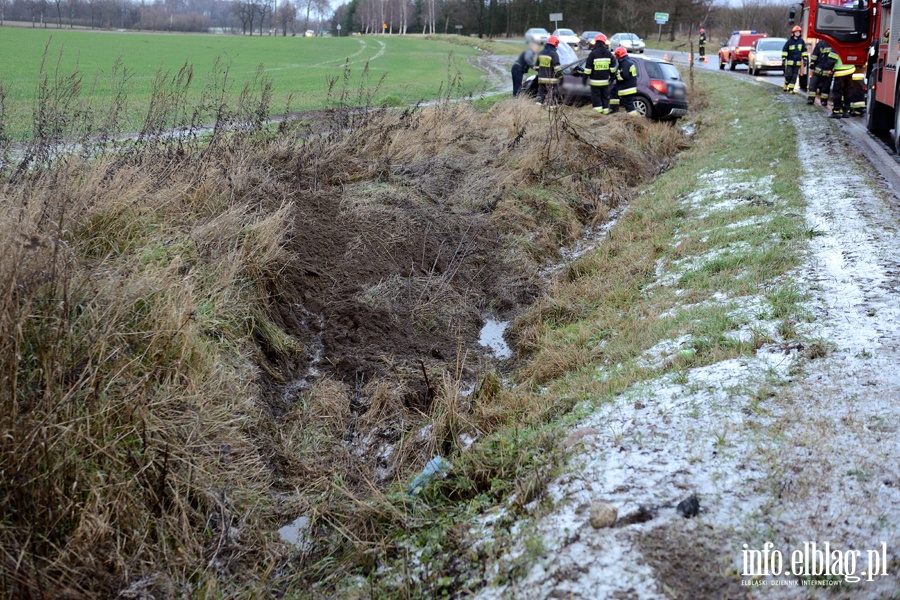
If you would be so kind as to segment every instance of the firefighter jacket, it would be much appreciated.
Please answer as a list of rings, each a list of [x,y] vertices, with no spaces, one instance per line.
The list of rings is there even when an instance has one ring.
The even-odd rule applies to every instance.
[[[705,33],[701,33],[699,36],[699,47],[701,48],[705,48],[706,44],[707,38]]]
[[[611,75],[615,73],[618,62],[605,43],[599,42],[594,46],[585,63],[584,74],[588,77],[590,86],[605,86],[609,85]]]
[[[786,41],[782,51],[782,60],[786,66],[800,66],[803,62],[809,58],[806,48],[805,41],[800,37],[793,36]]]
[[[854,65],[843,64],[839,56],[838,55],[836,63],[834,66],[834,76],[835,78],[851,76],[854,74],[856,69]]]
[[[637,66],[633,59],[628,56],[624,56],[619,63],[617,73],[617,89],[619,97],[637,93]]]
[[[537,58],[538,84],[553,85],[557,84],[560,76],[561,68],[558,54],[556,48],[547,43]]]
[[[811,66],[814,73],[821,75],[830,75],[833,70],[835,65],[839,60],[839,56],[830,46],[826,41],[820,40],[816,45],[811,56]]]

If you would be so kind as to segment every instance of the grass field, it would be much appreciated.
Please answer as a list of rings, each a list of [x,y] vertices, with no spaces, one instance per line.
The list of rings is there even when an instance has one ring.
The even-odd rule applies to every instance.
[[[0,81],[7,93],[8,127],[16,138],[27,134],[44,50],[48,47],[47,68],[51,75],[59,62],[59,75],[68,75],[77,69],[83,78],[82,95],[107,102],[113,95],[115,87],[110,74],[118,59],[128,73],[128,102],[126,110],[128,125],[137,125],[149,102],[152,81],[159,70],[176,72],[188,61],[194,68],[194,80],[191,89],[198,96],[217,60],[229,67],[229,80],[236,90],[253,79],[260,64],[273,85],[273,110],[283,112],[290,96],[292,110],[320,109],[327,105],[327,83],[330,78],[342,77],[342,65],[349,60],[351,76],[348,83],[353,88],[358,87],[364,67],[368,62],[372,87],[385,77],[373,101],[395,105],[433,98],[447,89],[447,80],[458,73],[461,81],[454,94],[465,95],[483,88],[483,72],[467,61],[482,53],[475,47],[413,37],[360,37],[328,38],[217,36],[119,33],[0,28],[0,55],[17,59],[0,61]]]

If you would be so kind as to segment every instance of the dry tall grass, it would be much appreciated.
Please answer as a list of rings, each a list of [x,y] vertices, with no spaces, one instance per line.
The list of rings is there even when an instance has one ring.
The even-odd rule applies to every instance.
[[[7,597],[143,597],[269,595],[296,571],[334,583],[357,561],[368,562],[387,524],[401,522],[405,515],[377,490],[402,474],[437,453],[453,454],[461,433],[484,435],[531,410],[490,374],[471,398],[460,394],[461,365],[399,362],[385,375],[357,381],[322,380],[284,407],[281,384],[302,369],[306,349],[284,311],[305,298],[292,275],[298,268],[299,210],[333,201],[360,219],[403,204],[444,206],[444,212],[417,210],[406,225],[440,228],[421,219],[464,215],[440,272],[389,277],[372,299],[438,328],[462,319],[457,309],[477,295],[462,266],[491,238],[512,278],[536,278],[538,267],[624,198],[633,183],[656,172],[684,143],[675,129],[621,118],[599,122],[574,109],[549,113],[525,101],[506,101],[483,114],[463,102],[391,111],[347,105],[344,95],[312,126],[268,125],[270,88],[263,79],[230,97],[224,67],[212,73],[199,105],[187,106],[184,93],[195,77],[188,66],[175,74],[159,74],[143,130],[136,136],[117,136],[116,123],[126,97],[124,84],[107,107],[81,105],[79,76],[42,75],[32,140],[18,147],[2,136],[3,94],[0,87],[0,415],[0,595]],[[285,512],[308,510],[323,541],[299,567],[286,567],[288,552],[273,533]],[[392,428],[399,442],[386,466],[366,457],[364,440]],[[379,203],[347,201],[358,182],[384,182],[392,191]],[[410,382],[424,373],[434,397],[426,407],[407,406]],[[360,234],[360,261],[402,230],[383,229],[380,239]]]

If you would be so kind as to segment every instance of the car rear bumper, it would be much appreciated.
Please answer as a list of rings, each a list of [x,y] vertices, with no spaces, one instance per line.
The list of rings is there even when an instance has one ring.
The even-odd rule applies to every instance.
[[[686,115],[688,111],[688,102],[685,100],[674,100],[666,98],[661,98],[653,101],[653,106],[654,116],[661,120],[677,119]]]

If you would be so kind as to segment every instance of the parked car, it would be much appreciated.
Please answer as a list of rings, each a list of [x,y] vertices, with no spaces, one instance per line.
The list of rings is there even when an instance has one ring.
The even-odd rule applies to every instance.
[[[739,64],[748,64],[750,50],[755,42],[760,39],[768,37],[766,33],[759,33],[754,30],[744,30],[742,31],[734,31],[732,35],[727,42],[723,43],[718,53],[719,57],[719,68],[724,70],[726,63],[733,72]]]
[[[632,33],[615,33],[610,40],[610,48],[613,49],[620,46],[625,48],[627,52],[631,53],[635,52],[644,53],[645,47],[644,41],[638,36]]]
[[[542,28],[531,28],[525,32],[525,39],[526,43],[535,43],[542,44],[546,42],[550,35],[546,29]]]
[[[579,37],[579,49],[589,49],[593,48],[595,37],[601,33],[600,31],[584,31]]]
[[[762,38],[753,43],[748,58],[748,67],[750,75],[759,75],[762,71],[777,70],[783,70],[784,68],[782,61],[782,50],[786,42],[786,38]]]
[[[579,46],[579,39],[572,29],[557,29],[551,34],[558,37],[561,43],[564,43],[576,48]]]
[[[638,67],[638,91],[635,97],[635,110],[646,117],[661,120],[676,120],[688,113],[688,105],[686,87],[677,68],[672,64],[656,58],[636,56],[632,58]],[[570,62],[563,60],[563,53],[560,52],[563,79],[559,89],[563,103],[579,105],[590,102],[590,86],[583,81],[583,70],[586,58]],[[537,78],[531,75],[523,84],[523,92],[533,95],[537,93]]]

